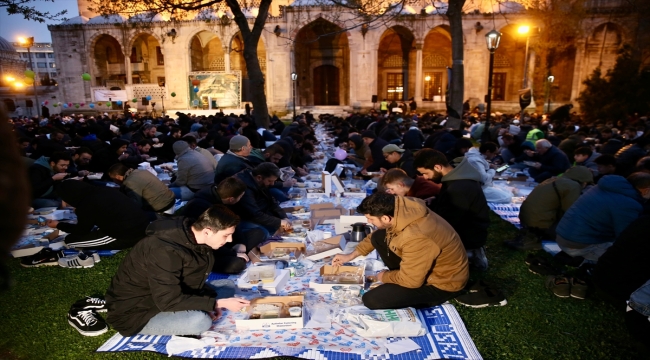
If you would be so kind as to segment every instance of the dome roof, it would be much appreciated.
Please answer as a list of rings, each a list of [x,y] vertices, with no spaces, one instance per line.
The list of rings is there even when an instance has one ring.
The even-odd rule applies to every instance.
[[[0,37],[0,51],[15,52],[17,52],[16,51],[13,45],[8,41],[2,37]]]
[[[94,17],[87,22],[87,24],[108,24],[121,23],[125,22],[125,18],[121,15],[117,14],[111,14],[113,15],[103,16],[102,15]]]
[[[78,16],[69,19],[62,23],[61,25],[69,25],[82,24],[86,24],[89,20],[87,17],[83,16]]]

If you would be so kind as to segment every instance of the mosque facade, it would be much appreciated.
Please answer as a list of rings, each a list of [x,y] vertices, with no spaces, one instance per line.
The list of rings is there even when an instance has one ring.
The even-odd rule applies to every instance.
[[[363,26],[331,7],[316,6],[308,2],[280,1],[273,4],[258,46],[258,58],[265,77],[265,91],[270,111],[288,111],[295,105],[299,109],[331,108],[364,109],[375,107],[374,101],[415,99],[420,109],[444,109],[452,62],[450,26],[444,14],[446,4],[434,7],[418,0],[409,2],[402,15]],[[131,103],[130,107],[147,108],[146,97],[157,103],[156,109],[188,109],[241,108],[252,97],[243,52],[242,35],[224,6],[223,12],[198,16],[195,20],[171,21],[156,15],[144,26],[137,26],[132,20],[119,15],[100,16],[89,11],[85,0],[78,0],[80,15],[61,24],[49,26],[56,58],[60,96],[66,102],[90,104],[99,101],[101,91],[115,91],[114,97]],[[475,104],[482,102],[487,92],[489,52],[486,47],[485,34],[493,28],[502,33],[501,43],[495,54],[492,109],[504,111],[519,110],[519,90],[530,85],[535,62],[535,53],[527,45],[532,35],[519,35],[517,27],[534,22],[521,4],[510,2],[504,11],[503,4],[476,5],[468,0],[463,17],[463,32],[465,79],[465,99]],[[569,54],[558,61],[553,68],[554,81],[549,91],[554,106],[574,102],[583,87],[582,82],[599,66],[605,70],[613,66],[620,45],[634,42],[637,24],[633,13],[614,10],[622,0],[589,0],[590,16],[583,21],[584,35],[576,41]],[[247,13],[251,27],[256,13],[254,8]]]

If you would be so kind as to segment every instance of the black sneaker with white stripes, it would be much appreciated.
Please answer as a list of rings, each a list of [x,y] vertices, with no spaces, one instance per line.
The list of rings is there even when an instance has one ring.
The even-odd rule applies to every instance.
[[[91,310],[79,310],[72,308],[67,315],[68,323],[84,336],[97,336],[106,333],[108,330],[108,326],[102,318],[97,315],[95,311]]]
[[[106,306],[106,302],[103,298],[99,297],[94,297],[88,296],[83,299],[77,301],[72,305],[72,309],[81,310],[93,310],[97,312],[106,312],[107,310]]]

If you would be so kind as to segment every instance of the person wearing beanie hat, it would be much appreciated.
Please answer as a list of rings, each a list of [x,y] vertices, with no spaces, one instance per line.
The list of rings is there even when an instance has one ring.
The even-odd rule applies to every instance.
[[[192,151],[189,145],[186,141],[180,140],[174,143],[172,147],[177,159],[178,168],[175,181],[169,185],[174,194],[177,199],[188,200],[194,198],[194,193],[205,187],[212,185],[214,173],[212,165],[208,159],[204,156],[196,151]]]
[[[245,169],[254,168],[248,157],[253,149],[251,143],[247,137],[240,135],[235,135],[230,140],[229,145],[229,149],[219,161],[214,174],[214,183],[217,184],[227,178],[236,174]]]
[[[411,151],[402,149],[398,146],[394,144],[389,144],[382,148],[384,159],[389,163],[395,168],[398,168],[404,171],[410,177],[414,179],[417,175],[415,168],[413,166],[413,161],[414,157]],[[387,169],[383,169],[384,171]]]
[[[366,130],[361,133],[362,141],[367,145],[370,150],[372,159],[372,163],[368,166],[360,173],[364,174],[368,172],[378,172],[383,168],[388,169],[393,167],[384,157],[383,148],[387,145],[389,145],[388,142],[380,138],[377,138],[376,134],[371,130]]]
[[[536,186],[523,203],[520,210],[519,217],[522,226],[515,240],[507,241],[506,245],[512,248],[525,251],[532,250],[537,250],[542,248],[541,240],[555,239],[555,228],[564,214],[569,208],[580,196],[586,186],[593,183],[593,174],[589,169],[583,166],[576,166],[566,171],[562,176],[549,179]]]

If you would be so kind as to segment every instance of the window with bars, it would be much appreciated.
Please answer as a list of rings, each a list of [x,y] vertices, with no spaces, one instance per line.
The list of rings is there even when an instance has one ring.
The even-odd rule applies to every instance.
[[[422,100],[427,100],[432,101],[434,96],[441,96],[443,93],[443,77],[442,79],[443,73],[441,72],[426,72],[424,75],[424,99]]]
[[[387,76],[387,97],[386,95],[387,100],[401,100],[404,88],[403,81],[403,73],[388,73]]]
[[[157,65],[164,65],[164,57],[160,46],[157,46],[156,49]]]
[[[497,101],[501,101],[505,100],[506,84],[506,73],[502,72],[503,73],[493,73],[493,83],[492,96],[492,100]]]

